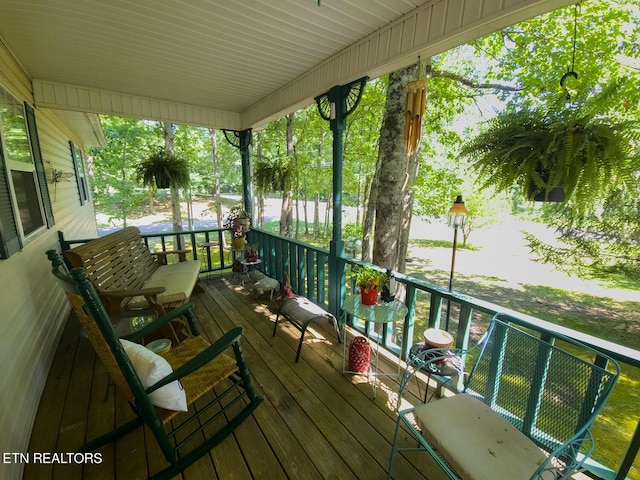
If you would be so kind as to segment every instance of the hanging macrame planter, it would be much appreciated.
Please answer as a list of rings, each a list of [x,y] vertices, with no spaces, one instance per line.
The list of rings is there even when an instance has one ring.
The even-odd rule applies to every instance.
[[[416,151],[421,138],[422,124],[426,101],[426,80],[416,80],[407,84],[406,121],[404,139],[405,148],[407,155],[411,155]]]

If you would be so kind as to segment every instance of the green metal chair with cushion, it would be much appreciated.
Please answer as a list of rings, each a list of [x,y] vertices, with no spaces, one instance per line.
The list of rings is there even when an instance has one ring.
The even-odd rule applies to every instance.
[[[477,357],[465,380],[461,393],[424,404],[411,393],[411,379],[431,364],[472,352],[455,349],[432,349],[423,351],[409,363],[400,384],[398,414],[387,478],[391,478],[395,455],[401,451],[423,451],[428,453],[448,478],[471,480],[565,479],[582,466],[592,452],[595,444],[590,428],[604,405],[619,375],[619,366],[615,360],[572,339],[544,334],[540,339],[509,323],[507,315],[497,314],[492,320],[485,334],[474,348],[470,357]]]
[[[137,417],[112,431],[84,445],[80,451],[94,450],[143,425],[148,427],[166,458],[166,464],[149,466],[150,471],[157,472],[150,478],[159,479],[172,478],[206,454],[223,440],[252,413],[262,400],[254,391],[248,369],[241,351],[240,342],[243,332],[242,328],[234,328],[212,344],[196,333],[162,356],[156,354],[135,342],[176,317],[186,316],[190,324],[194,324],[193,304],[188,303],[155,320],[131,336],[131,342],[119,339],[96,291],[82,269],[74,269],[70,272],[80,294],[66,293],[89,339],[120,392],[126,396]],[[232,350],[232,356],[226,354],[226,350]],[[197,410],[192,406],[198,400]]]

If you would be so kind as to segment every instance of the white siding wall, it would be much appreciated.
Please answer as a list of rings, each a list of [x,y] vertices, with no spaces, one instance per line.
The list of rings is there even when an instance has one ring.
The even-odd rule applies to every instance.
[[[29,442],[32,426],[49,368],[69,312],[69,308],[61,287],[50,272],[50,265],[44,253],[47,249],[59,248],[57,231],[62,230],[68,238],[84,238],[96,236],[95,216],[92,204],[80,205],[75,179],[71,179],[49,186],[56,224],[25,246],[23,250],[0,262],[0,433],[0,455],[6,452],[25,452]],[[73,167],[68,141],[79,143],[50,111],[35,109],[43,160],[47,169],[51,167],[73,173]],[[0,85],[21,101],[33,102],[29,79],[0,44]],[[0,479],[21,479],[22,466],[3,462],[0,456]]]

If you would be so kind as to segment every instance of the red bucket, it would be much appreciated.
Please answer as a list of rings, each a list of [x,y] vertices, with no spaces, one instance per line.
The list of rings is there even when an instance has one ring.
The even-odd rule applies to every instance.
[[[352,340],[349,346],[349,370],[352,372],[365,373],[369,370],[370,362],[370,344],[366,337],[362,336],[355,336]]]

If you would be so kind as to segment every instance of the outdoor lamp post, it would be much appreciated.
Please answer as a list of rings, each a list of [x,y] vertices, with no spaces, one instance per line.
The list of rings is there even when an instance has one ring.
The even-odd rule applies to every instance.
[[[466,222],[466,218],[468,211],[463,202],[462,195],[458,195],[448,213],[448,221],[449,227],[454,229],[454,233],[451,266],[448,288],[448,292],[452,292],[455,262],[455,258],[457,245],[457,238],[458,230],[463,228]],[[447,309],[445,325],[445,330],[448,331],[450,314],[450,298],[447,301]]]

